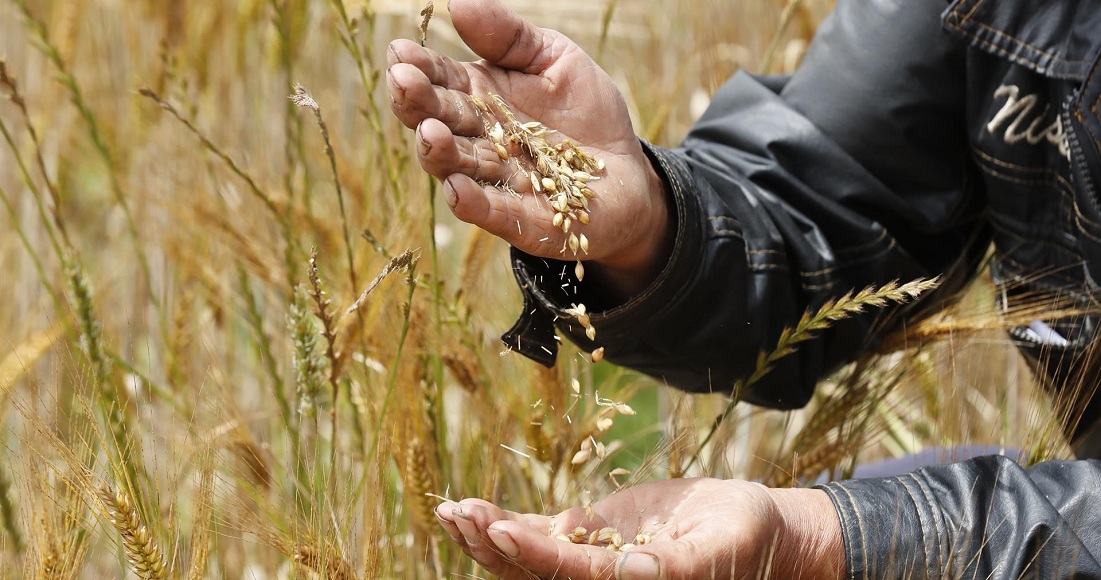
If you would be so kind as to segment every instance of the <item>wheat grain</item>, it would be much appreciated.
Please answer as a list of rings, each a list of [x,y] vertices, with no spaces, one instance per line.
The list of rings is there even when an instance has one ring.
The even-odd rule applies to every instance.
[[[170,572],[168,565],[163,553],[149,529],[142,521],[128,496],[121,491],[115,493],[106,485],[96,491],[110,522],[120,533],[123,547],[132,570],[140,577],[146,579],[158,579],[166,577]]]

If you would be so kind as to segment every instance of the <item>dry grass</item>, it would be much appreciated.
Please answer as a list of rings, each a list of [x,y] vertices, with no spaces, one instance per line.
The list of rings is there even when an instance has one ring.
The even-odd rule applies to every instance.
[[[485,497],[519,510],[551,512],[600,497],[627,483],[669,475],[715,474],[798,484],[824,470],[841,476],[854,461],[960,442],[1026,446],[1042,457],[1062,452],[1056,420],[1004,337],[988,285],[979,285],[953,309],[894,343],[904,353],[866,359],[825,384],[809,409],[791,414],[736,407],[702,450],[700,444],[727,403],[721,395],[688,398],[566,347],[555,370],[544,369],[503,351],[497,338],[521,307],[502,243],[455,222],[436,198],[436,188],[410,158],[412,136],[390,117],[378,82],[389,38],[421,36],[423,3],[272,0],[216,3],[0,0],[0,202],[0,295],[0,400],[6,444],[0,448],[0,570],[22,570],[27,577],[183,576],[432,577],[480,572],[440,535],[430,511],[437,498]],[[829,2],[662,2],[654,0],[562,4],[515,1],[517,8],[543,25],[561,27],[600,58],[624,89],[640,134],[660,144],[674,145],[708,95],[737,68],[791,70]],[[427,45],[463,57],[445,6],[434,7]],[[564,213],[583,219],[565,199]]]

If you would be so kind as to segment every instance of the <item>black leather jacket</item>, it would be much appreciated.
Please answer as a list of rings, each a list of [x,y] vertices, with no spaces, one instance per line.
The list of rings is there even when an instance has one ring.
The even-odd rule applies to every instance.
[[[677,150],[647,147],[666,183],[678,226],[671,260],[656,282],[642,294],[590,316],[609,359],[690,391],[724,391],[753,368],[756,355],[805,310],[852,288],[949,272],[970,273],[991,240],[995,248],[994,276],[1003,287],[1058,292],[1089,305],[1101,275],[1101,57],[1101,4],[1094,0],[957,0],[946,7],[943,0],[840,0],[836,12],[822,27],[799,72],[783,80],[737,74],[715,95],[712,105]],[[1025,470],[1006,458],[988,457],[891,478],[826,484],[844,526],[849,575],[854,578],[1101,578],[1101,461],[1048,462]],[[807,403],[819,378],[855,356],[876,322],[871,316],[840,323],[775,370],[745,398],[754,404],[794,409]],[[554,318],[573,302],[597,303],[599,296],[577,297],[571,288],[539,283],[573,270],[561,263],[514,253],[515,273],[525,295],[524,315],[503,338],[510,347],[549,365],[556,351]],[[1092,321],[1048,321],[1055,332],[1041,336],[1022,327],[1014,335],[1034,350],[1043,347],[1069,359],[1080,354],[1093,337]],[[588,349],[596,347],[563,315],[558,330]]]

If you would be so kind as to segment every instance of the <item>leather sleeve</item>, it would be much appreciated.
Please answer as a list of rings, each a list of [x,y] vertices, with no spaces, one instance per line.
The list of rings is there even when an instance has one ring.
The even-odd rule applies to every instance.
[[[544,313],[543,322],[529,315],[505,337],[510,346],[552,362],[556,344],[547,329],[555,316],[560,330],[587,350],[604,345],[607,360],[643,371],[675,387],[696,392],[728,392],[735,380],[751,372],[759,352],[773,345],[783,328],[793,325],[804,311],[855,288],[940,274],[955,264],[978,230],[980,195],[966,187],[962,45],[941,31],[939,0],[841,2],[835,14],[823,25],[799,72],[788,80],[738,74],[716,93],[709,109],[677,150],[646,148],[666,181],[677,221],[676,239],[670,264],[651,287],[628,302],[590,316],[599,333],[594,344],[561,311],[575,302],[597,303],[581,285],[559,284],[570,265],[514,253],[515,272],[526,297],[525,312]],[[834,325],[821,339],[804,345],[743,398],[751,403],[778,408],[799,408],[807,403],[818,379],[849,359],[874,336],[877,312]]]
[[[1097,503],[1097,491],[1101,486],[1101,462],[1090,460],[1044,462],[1026,470],[1003,456],[987,456],[956,464],[924,468],[898,477],[837,482],[821,486],[834,501],[842,524],[849,578],[980,578],[988,580],[1031,578],[1054,579],[1062,578],[1101,579],[1101,566],[1097,557],[1101,542],[1101,503]]]

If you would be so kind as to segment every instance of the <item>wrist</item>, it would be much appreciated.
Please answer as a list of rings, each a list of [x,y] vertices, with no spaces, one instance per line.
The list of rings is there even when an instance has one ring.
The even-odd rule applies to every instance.
[[[779,535],[773,577],[841,580],[845,571],[845,554],[840,521],[832,502],[824,491],[816,489],[787,488],[768,490],[779,510],[782,520]]]
[[[659,175],[651,162],[643,164],[640,188],[647,197],[648,212],[635,227],[638,237],[628,243],[625,250],[613,258],[592,263],[591,270],[600,281],[608,297],[613,301],[623,302],[644,290],[658,278],[670,259],[676,236],[677,221],[672,198],[663,179]]]

